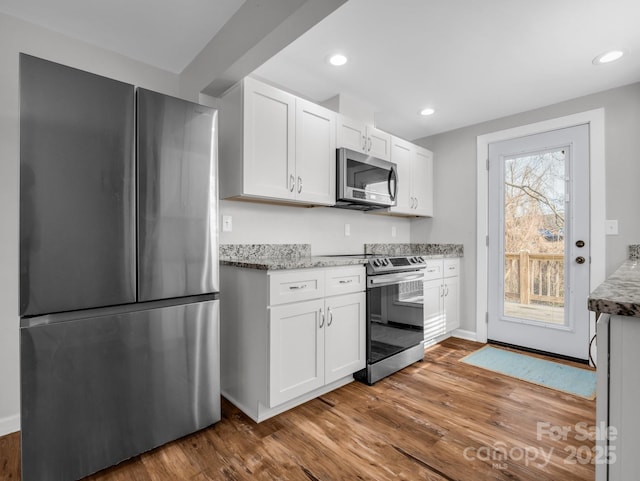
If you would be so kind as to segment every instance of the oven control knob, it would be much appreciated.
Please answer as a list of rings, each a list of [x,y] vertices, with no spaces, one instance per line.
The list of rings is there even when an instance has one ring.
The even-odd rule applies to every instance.
[[[425,261],[423,257],[421,256],[419,256],[415,259],[417,259],[418,263],[425,263]]]
[[[383,266],[388,266],[389,264],[389,260],[387,258],[383,258],[382,260],[381,258],[381,262]]]
[[[373,259],[373,264],[375,267],[379,267],[380,265],[380,260],[376,259],[374,261]]]
[[[412,264],[416,262],[416,261],[415,257],[409,257],[409,259],[408,259],[411,264],[412,262]]]

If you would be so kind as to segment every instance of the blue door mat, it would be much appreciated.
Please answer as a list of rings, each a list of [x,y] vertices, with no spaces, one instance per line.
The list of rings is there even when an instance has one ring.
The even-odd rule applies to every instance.
[[[525,354],[518,353],[490,346],[486,346],[462,358],[462,362],[539,385],[588,399],[595,399],[596,385],[596,371],[585,368],[580,368],[542,359]]]

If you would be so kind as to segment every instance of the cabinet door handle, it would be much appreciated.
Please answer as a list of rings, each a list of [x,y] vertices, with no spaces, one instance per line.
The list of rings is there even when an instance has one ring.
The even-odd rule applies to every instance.
[[[292,173],[290,176],[290,185],[289,189],[291,193],[292,192],[294,191],[295,183],[295,178]]]
[[[440,297],[444,297],[444,285],[441,285],[440,288]]]
[[[302,189],[302,180],[300,176],[298,178],[298,187],[297,192],[300,193],[301,193]]]
[[[367,139],[365,135],[362,136],[363,143],[362,150],[365,151],[366,151],[366,149]]]
[[[445,296],[448,296],[449,291],[448,286],[449,285],[445,285]]]
[[[414,208],[417,209],[419,204],[419,201],[417,197],[413,198],[415,199],[415,204]]]
[[[368,140],[368,146],[367,150],[368,152],[371,151],[372,143],[371,137],[369,137]]]
[[[333,314],[330,308],[327,308],[327,312],[329,317],[327,324],[327,326],[331,326],[333,319]]]
[[[349,279],[347,280],[341,280],[340,279],[339,284],[348,284],[353,282],[353,279]]]
[[[319,311],[320,316],[321,320],[320,323],[319,328],[322,328],[324,325],[325,320],[325,316],[322,308],[320,308]]]
[[[300,284],[302,285],[290,286],[289,285],[289,289],[292,290],[298,290],[303,289],[307,287],[307,284]]]

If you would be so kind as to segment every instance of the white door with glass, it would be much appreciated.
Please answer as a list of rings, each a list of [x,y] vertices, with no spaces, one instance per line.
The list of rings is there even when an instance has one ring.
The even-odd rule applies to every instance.
[[[587,308],[589,289],[589,127],[587,124],[489,144],[489,223],[488,340],[495,341],[584,360],[588,359],[589,329],[589,314]]]

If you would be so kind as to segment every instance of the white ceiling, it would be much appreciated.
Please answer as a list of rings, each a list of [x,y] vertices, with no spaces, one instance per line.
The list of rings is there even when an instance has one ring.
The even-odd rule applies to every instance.
[[[377,127],[410,140],[555,103],[610,88],[640,81],[640,0],[350,0],[254,72],[265,79],[318,101],[343,93],[374,105]],[[594,66],[591,59],[611,48],[625,48],[628,54],[617,63]],[[325,61],[326,55],[339,49],[351,59],[348,64],[339,68],[329,66]],[[437,111],[432,117],[421,118],[417,112],[428,105]]]
[[[318,102],[342,93],[373,106],[377,126],[409,140],[536,108],[640,80],[640,0],[350,0],[255,71],[255,75]],[[184,69],[242,4],[245,0],[108,0],[0,0],[0,11],[178,74]],[[624,48],[628,54],[617,63],[595,67],[590,60],[610,48]],[[345,52],[351,61],[339,69],[325,63],[326,55],[337,50]],[[417,111],[429,105],[437,110],[433,117],[421,118]]]
[[[103,48],[113,51],[171,72],[178,73],[182,71],[241,6],[246,0],[190,0],[184,1],[170,0],[0,0],[0,11],[13,16]]]

